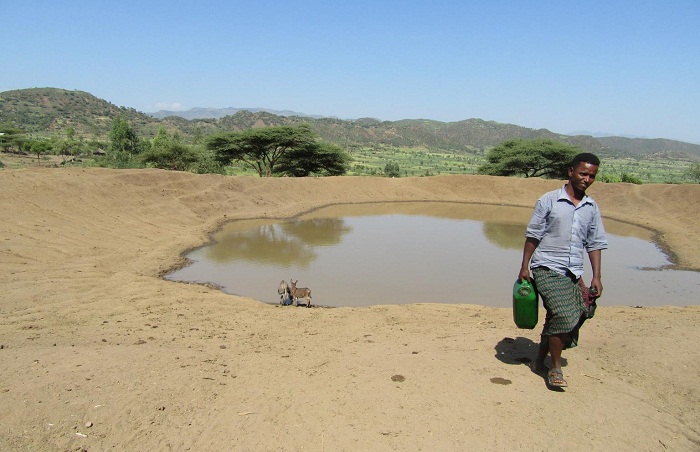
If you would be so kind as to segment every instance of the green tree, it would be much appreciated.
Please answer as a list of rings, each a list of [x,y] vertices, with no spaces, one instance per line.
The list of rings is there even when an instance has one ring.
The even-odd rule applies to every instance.
[[[8,124],[0,124],[0,148],[5,152],[15,151],[19,152],[22,148],[23,143],[27,140],[24,131]]]
[[[384,169],[384,174],[388,177],[400,177],[400,168],[398,163],[394,162],[387,162]]]
[[[152,147],[141,154],[140,159],[146,166],[170,170],[184,171],[188,171],[194,164],[198,162],[198,154],[192,147],[178,143],[170,143]]]
[[[628,173],[623,173],[621,176],[621,182],[626,183],[639,184],[637,185],[642,184],[642,182],[640,178]]]
[[[63,164],[67,161],[68,157],[72,157],[80,147],[80,142],[72,139],[60,139],[56,138],[52,140],[52,146],[53,150],[63,157]]]
[[[192,139],[192,143],[197,145],[201,143],[203,139],[202,129],[200,125],[195,128],[194,134]]]
[[[197,154],[197,161],[191,166],[189,170],[198,174],[205,174],[209,173],[222,174],[224,173],[224,169],[220,163],[216,160],[215,155],[211,150],[205,149],[199,146],[194,147]]]
[[[615,175],[610,173],[603,172],[599,172],[596,177],[596,181],[607,183],[616,183],[621,182],[621,178],[619,175]]]
[[[693,180],[698,183],[700,183],[700,163],[693,163],[689,165],[689,166],[686,170],[686,174]]]
[[[135,131],[128,123],[124,117],[118,115],[113,121],[109,135],[110,145],[108,153],[108,157],[112,160],[122,163],[129,162],[135,154],[139,153],[142,147]]]
[[[347,157],[337,146],[319,143],[317,134],[312,132],[307,124],[297,126],[280,126],[250,129],[213,136],[207,140],[207,148],[215,153],[217,160],[223,165],[227,165],[234,161],[238,161],[257,172],[260,177],[269,177],[276,173],[282,173],[295,176],[304,176],[317,171],[325,171],[329,174],[341,174],[345,172]]]
[[[51,145],[48,141],[42,140],[33,140],[23,143],[23,149],[27,151],[37,155],[37,162],[39,162],[42,154],[46,154],[52,149]]]
[[[304,177],[312,175],[336,176],[346,174],[350,157],[343,149],[336,145],[328,142],[315,141],[297,149],[292,149],[281,158],[277,167],[273,173],[297,177]]]
[[[157,132],[155,137],[151,141],[151,147],[155,149],[158,148],[166,148],[172,142],[164,126],[160,126]]]
[[[514,139],[502,143],[489,151],[487,155],[487,163],[478,168],[479,174],[506,176],[515,176],[520,175],[527,177],[566,178],[569,165],[575,155],[584,151],[575,146],[548,139],[536,139],[532,140]]]

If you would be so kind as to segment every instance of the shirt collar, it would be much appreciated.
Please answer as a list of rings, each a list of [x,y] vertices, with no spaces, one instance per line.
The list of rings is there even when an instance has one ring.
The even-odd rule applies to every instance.
[[[558,201],[566,201],[572,204],[574,204],[573,203],[567,193],[565,187],[566,189],[566,184],[565,184],[559,189],[558,196]],[[579,206],[580,206],[587,203],[589,204],[593,204],[592,200],[588,195],[584,194],[584,196],[579,204]]]

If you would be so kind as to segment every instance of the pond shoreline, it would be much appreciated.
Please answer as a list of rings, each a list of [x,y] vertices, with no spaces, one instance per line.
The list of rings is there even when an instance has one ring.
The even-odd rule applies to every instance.
[[[531,209],[470,203],[405,202],[401,203],[372,203],[328,206],[290,219],[252,219],[230,222],[209,236],[209,243],[184,255],[190,264],[168,274],[166,280],[194,283],[207,281],[226,293],[251,297],[267,303],[274,302],[269,282],[292,276],[313,289],[315,300],[325,300],[327,307],[358,307],[383,304],[411,304],[427,302],[479,304],[494,307],[510,307],[509,288],[512,284],[512,272],[507,271],[521,256],[525,229],[531,214]],[[670,267],[669,260],[652,241],[653,234],[646,229],[607,219],[610,248],[604,252],[606,294],[603,301],[614,305],[625,305],[631,298],[636,306],[685,305],[691,300],[700,300],[694,273],[652,271]],[[348,287],[362,287],[360,296],[338,288]],[[399,231],[400,235],[390,238],[376,231]],[[466,287],[470,298],[454,297]],[[424,281],[414,287],[408,287],[404,281]],[[431,237],[432,230],[440,231],[439,236]],[[683,297],[672,296],[679,291],[684,292]],[[673,292],[663,287],[675,287]]]

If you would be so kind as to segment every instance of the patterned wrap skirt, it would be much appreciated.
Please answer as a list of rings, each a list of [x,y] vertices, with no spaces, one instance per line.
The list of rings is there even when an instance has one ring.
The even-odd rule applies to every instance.
[[[573,276],[566,276],[544,267],[539,267],[532,270],[537,290],[542,299],[546,314],[542,335],[542,341],[547,342],[550,335],[566,335],[564,342],[564,348],[571,348],[577,346],[580,328],[588,316],[588,309],[584,303],[578,280]]]

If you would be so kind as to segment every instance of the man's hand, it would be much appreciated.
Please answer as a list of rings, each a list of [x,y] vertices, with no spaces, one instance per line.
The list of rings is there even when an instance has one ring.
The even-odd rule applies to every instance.
[[[525,268],[521,268],[520,272],[518,276],[518,280],[522,282],[524,280],[526,280],[531,283],[531,278],[529,269],[526,266]]]
[[[601,296],[603,291],[603,286],[600,278],[593,278],[590,285],[591,289],[595,290],[595,298],[597,298]]]

